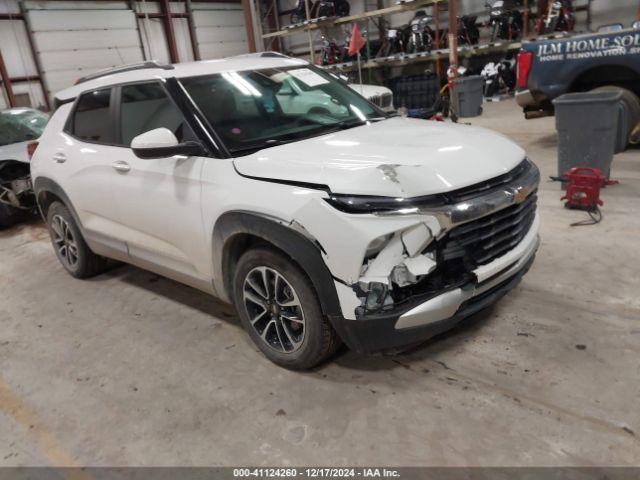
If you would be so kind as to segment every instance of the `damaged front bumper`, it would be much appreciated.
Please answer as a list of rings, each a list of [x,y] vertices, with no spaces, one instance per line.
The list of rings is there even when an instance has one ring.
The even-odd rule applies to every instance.
[[[392,312],[373,315],[354,320],[340,319],[333,323],[344,341],[351,349],[363,353],[368,353],[401,347],[421,342],[452,328],[462,320],[491,305],[515,287],[530,267],[533,262],[539,243],[538,231],[539,221],[537,216],[525,238],[513,250],[487,265],[480,267],[473,272],[476,279],[437,294],[428,299],[422,299]]]
[[[540,178],[538,169],[528,159],[504,178],[499,178],[473,189],[457,191],[457,196],[468,199],[440,208],[428,208],[432,221],[420,228],[415,226],[400,231],[374,259],[367,262],[358,283],[349,285],[336,281],[336,288],[345,316],[333,322],[344,341],[354,350],[365,352],[399,347],[424,340],[450,328],[464,318],[485,307],[513,288],[528,269],[538,248],[539,217],[536,211],[537,189]],[[442,228],[439,232],[433,222]]]

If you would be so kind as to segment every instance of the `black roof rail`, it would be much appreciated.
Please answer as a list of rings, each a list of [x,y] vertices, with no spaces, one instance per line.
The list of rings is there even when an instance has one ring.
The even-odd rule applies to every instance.
[[[149,61],[143,63],[128,65],[106,69],[82,77],[76,81],[75,85],[99,78],[104,76],[131,71],[146,69],[159,69],[170,70],[174,69],[174,65],[162,64],[153,61]]]
[[[261,53],[260,57],[275,58],[289,58],[289,57],[281,53],[273,51],[269,51]]]

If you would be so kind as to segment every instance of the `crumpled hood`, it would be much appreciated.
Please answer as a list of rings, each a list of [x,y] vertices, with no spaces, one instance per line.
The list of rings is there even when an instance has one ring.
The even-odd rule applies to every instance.
[[[26,163],[29,163],[29,159],[28,154],[27,147],[30,141],[26,142],[22,142],[1,146],[0,147],[0,161],[7,160],[15,160]]]
[[[524,159],[525,151],[506,137],[483,128],[406,118],[392,118],[387,120],[326,135],[266,149],[247,156],[233,159],[239,173],[247,176],[327,185],[333,193],[409,197],[447,192],[478,183],[508,172]]]

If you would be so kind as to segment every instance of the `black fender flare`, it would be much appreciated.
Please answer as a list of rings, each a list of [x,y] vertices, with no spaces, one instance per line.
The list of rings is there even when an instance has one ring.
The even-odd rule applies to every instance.
[[[246,234],[260,238],[286,253],[299,265],[309,278],[319,298],[323,314],[335,324],[337,319],[343,317],[333,278],[321,255],[321,247],[306,236],[282,222],[252,213],[235,211],[223,214],[215,223],[213,234],[213,263],[215,288],[219,296],[226,296],[225,300],[233,301],[233,289],[231,285],[232,257],[230,253],[233,237]]]
[[[47,177],[37,177],[33,182],[33,189],[40,214],[46,223],[46,213],[43,209],[42,201],[43,199],[43,194],[50,193],[62,200],[65,205],[69,210],[74,219],[78,227],[84,235],[82,224],[76,211],[70,199],[60,185],[53,180]]]

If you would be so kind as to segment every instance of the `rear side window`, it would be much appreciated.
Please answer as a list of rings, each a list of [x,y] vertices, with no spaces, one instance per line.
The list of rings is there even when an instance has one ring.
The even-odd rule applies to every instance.
[[[154,129],[163,127],[168,129],[174,133],[179,142],[191,140],[196,140],[182,113],[168,96],[162,86],[157,83],[125,85],[121,90],[120,122],[121,128],[121,146],[130,146],[132,139],[138,135]]]
[[[113,143],[112,126],[110,111],[111,89],[103,89],[84,93],[79,99],[73,115],[72,130],[73,135],[82,140],[99,143]]]

